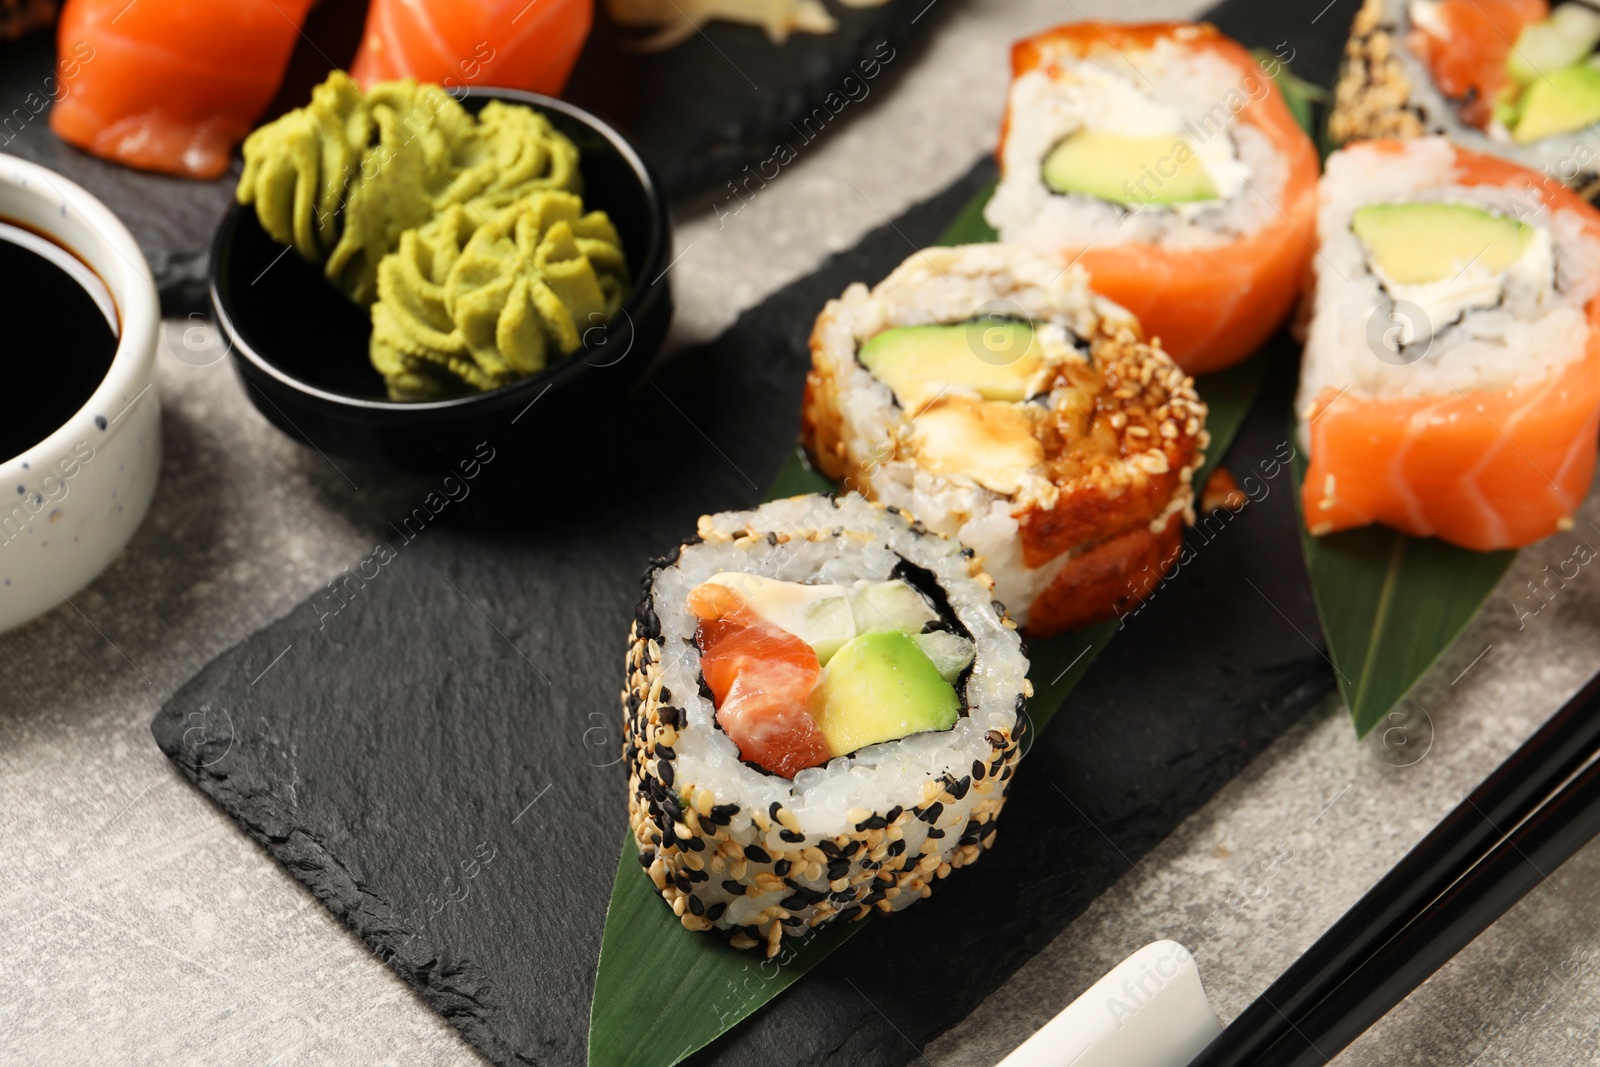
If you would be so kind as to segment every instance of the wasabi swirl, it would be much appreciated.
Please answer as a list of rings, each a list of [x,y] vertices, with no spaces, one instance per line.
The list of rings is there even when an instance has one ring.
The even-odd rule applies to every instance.
[[[377,269],[377,301],[372,308],[371,363],[385,378],[391,400],[419,400],[499,387],[544,369],[551,362],[579,350],[589,329],[606,324],[617,313],[629,291],[628,270],[617,232],[603,211],[584,212],[581,198],[565,191],[534,192],[489,216],[473,205],[450,204],[430,223],[400,235],[397,250],[383,258]]]
[[[245,165],[236,194],[240,204],[254,204],[263,229],[278,242],[293,246],[306,261],[322,265],[329,281],[363,306],[376,300],[378,264],[399,246],[402,235],[455,205],[480,218],[502,209],[530,193],[551,190],[580,193],[579,150],[542,115],[527,107],[490,101],[475,118],[441,87],[406,81],[380,83],[364,94],[346,74],[335,70],[312,94],[312,102],[254,131],[243,144]]]

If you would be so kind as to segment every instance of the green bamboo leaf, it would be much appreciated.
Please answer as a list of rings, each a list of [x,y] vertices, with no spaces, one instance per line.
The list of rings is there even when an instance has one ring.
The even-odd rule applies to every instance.
[[[1474,617],[1514,559],[1516,551],[1476,552],[1430,538],[1416,538],[1378,525],[1317,537],[1309,536],[1302,518],[1300,533],[1314,597],[1338,683],[1358,735],[1363,737],[1398,705]],[[1293,464],[1297,499],[1304,477],[1306,462],[1302,452]]]
[[[786,946],[776,961],[765,961],[759,954],[734,950],[718,937],[687,931],[667,909],[639,865],[637,848],[629,832],[625,837],[604,930],[591,1011],[588,1062],[594,1067],[670,1067],[707,1045],[774,998],[861,929],[867,920],[813,935],[797,947]],[[1042,731],[1120,627],[1116,619],[1083,630],[1029,642],[1030,674],[1036,691],[1027,708],[1030,729]],[[1271,362],[1272,347],[1236,367],[1198,379],[1198,389],[1210,408],[1207,423],[1212,438],[1206,465],[1195,480],[1199,487],[1226,451],[1254,400]],[[796,450],[774,480],[768,499],[837,489]],[[982,242],[995,238],[981,212],[994,187],[991,182],[970,201],[940,239],[943,244]]]

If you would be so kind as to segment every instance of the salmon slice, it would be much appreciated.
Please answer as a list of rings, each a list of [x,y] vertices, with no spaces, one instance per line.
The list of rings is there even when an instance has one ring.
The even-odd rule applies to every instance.
[[[276,94],[312,0],[69,0],[62,10],[58,31],[59,55],[76,58],[77,76],[68,81],[63,67],[64,91],[50,112],[50,127],[64,140],[95,155],[136,168],[201,179],[216,178],[228,170],[231,153]]]
[[[593,22],[593,0],[371,0],[361,44],[350,72],[364,89],[379,81],[410,77],[454,90],[473,85],[488,85],[558,95],[564,87]]]
[[[1213,53],[1238,70],[1244,101],[1235,118],[1260,130],[1286,162],[1288,172],[1283,194],[1272,219],[1254,234],[1230,244],[1204,249],[1172,249],[1136,244],[1059,248],[1062,259],[1082,264],[1090,274],[1092,288],[1135,314],[1145,330],[1191,375],[1223,369],[1253,353],[1284,321],[1297,295],[1312,255],[1319,164],[1315,147],[1293,117],[1276,86],[1246,50],[1208,24],[1166,23],[1123,25],[1089,22],[1060,27],[1016,44],[1012,57],[1013,77],[1104,49],[1137,54],[1164,39],[1176,40],[1189,50]],[[1000,148],[1003,155],[1007,127],[1003,123]],[[1247,185],[1242,196],[1261,196]]]
[[[1459,112],[1463,122],[1483,129],[1489,123],[1497,94],[1511,82],[1506,65],[1512,48],[1523,28],[1549,16],[1548,0],[1438,0],[1434,7],[1437,26],[1446,35],[1440,36],[1427,27],[1414,23],[1406,44],[1428,69],[1435,84],[1445,96],[1460,101]]]
[[[1524,546],[1563,529],[1587,493],[1596,465],[1596,436],[1600,429],[1600,298],[1585,308],[1590,333],[1582,356],[1534,381],[1508,390],[1458,390],[1436,396],[1372,399],[1324,388],[1309,414],[1310,460],[1301,496],[1307,527],[1315,536],[1377,522],[1416,536],[1433,536],[1467,548],[1482,551]],[[1600,214],[1569,190],[1503,159],[1456,149],[1457,180],[1464,185],[1515,185],[1537,191],[1550,209],[1578,213],[1591,240],[1600,242]],[[1399,147],[1377,141],[1381,151]]]
[[[713,695],[717,723],[737,745],[742,759],[790,779],[801,769],[826,763],[832,755],[807,705],[822,672],[815,651],[800,638],[761,619],[738,592],[725,586],[707,583],[695,588],[689,595],[688,606],[700,621],[698,633],[702,674]]]

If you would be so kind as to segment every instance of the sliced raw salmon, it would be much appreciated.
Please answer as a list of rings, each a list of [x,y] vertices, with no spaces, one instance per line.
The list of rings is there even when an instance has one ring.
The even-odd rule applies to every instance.
[[[59,54],[77,58],[78,71],[50,112],[50,127],[64,140],[98,156],[133,167],[195,178],[215,178],[227,171],[233,147],[241,141],[277,91],[312,0],[69,0],[62,11],[58,31]]]
[[[364,89],[379,81],[412,78],[455,90],[474,85],[488,85],[558,95],[564,87],[593,22],[593,0],[371,0],[360,48],[350,71]]]
[[[832,755],[807,705],[822,671],[815,651],[802,639],[761,619],[738,592],[726,586],[707,583],[691,591],[687,605],[700,621],[698,639],[702,675],[713,694],[717,723],[738,746],[741,758],[786,778],[802,769],[826,763]]]

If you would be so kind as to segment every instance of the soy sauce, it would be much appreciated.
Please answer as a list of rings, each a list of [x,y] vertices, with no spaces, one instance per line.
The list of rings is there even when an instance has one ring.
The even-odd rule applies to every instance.
[[[0,276],[6,313],[0,320],[0,378],[6,403],[0,413],[0,460],[15,457],[40,442],[64,424],[86,403],[107,374],[119,341],[115,307],[102,281],[68,250],[29,230],[0,221]]]

